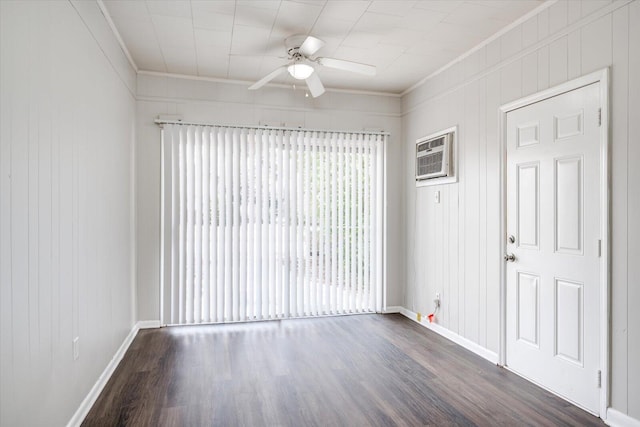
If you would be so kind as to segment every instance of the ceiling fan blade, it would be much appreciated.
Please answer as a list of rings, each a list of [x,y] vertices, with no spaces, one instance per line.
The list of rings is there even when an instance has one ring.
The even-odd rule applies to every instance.
[[[247,89],[251,90],[255,90],[260,88],[281,74],[286,71],[287,67],[286,65],[278,68],[273,71],[252,85]]]
[[[326,91],[316,72],[314,72],[306,79],[306,83],[312,96],[315,98],[321,95]]]
[[[349,61],[332,58],[321,58],[316,59],[316,62],[324,66],[337,69],[354,72],[367,75],[374,76],[376,75],[376,67],[371,65],[365,64]]]
[[[300,47],[299,50],[300,53],[307,57],[312,55],[322,48],[325,44],[325,42],[317,38],[310,36],[308,36],[304,41]]]

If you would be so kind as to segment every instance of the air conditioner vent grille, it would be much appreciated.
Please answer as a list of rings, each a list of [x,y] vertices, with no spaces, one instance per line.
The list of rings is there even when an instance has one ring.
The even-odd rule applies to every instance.
[[[421,153],[432,150],[432,149],[443,146],[445,143],[445,137],[441,137],[427,142],[421,143],[418,146],[418,153]]]
[[[441,172],[443,156],[443,152],[436,152],[431,155],[418,158],[418,176],[426,175]]]

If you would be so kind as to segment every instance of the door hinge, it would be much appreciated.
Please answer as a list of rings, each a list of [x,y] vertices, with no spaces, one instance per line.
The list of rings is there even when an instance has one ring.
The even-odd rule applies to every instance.
[[[598,240],[598,257],[601,257],[602,255],[602,240]]]
[[[598,110],[598,126],[601,126],[602,124],[602,110],[600,107]]]
[[[602,377],[601,372],[599,369],[597,372],[597,387],[600,388],[601,388]]]

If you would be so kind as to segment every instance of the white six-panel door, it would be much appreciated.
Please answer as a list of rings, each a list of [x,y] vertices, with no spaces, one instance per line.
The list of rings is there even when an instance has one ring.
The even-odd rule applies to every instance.
[[[506,252],[514,257],[506,259],[506,364],[509,368],[594,413],[598,414],[599,402],[598,374],[599,366],[599,319],[600,271],[599,262],[600,228],[599,82],[586,86],[507,113],[507,233]]]

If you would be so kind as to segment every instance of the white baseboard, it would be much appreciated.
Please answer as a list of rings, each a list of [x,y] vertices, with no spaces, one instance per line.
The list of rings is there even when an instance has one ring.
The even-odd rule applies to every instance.
[[[400,307],[400,313],[409,319],[414,321],[448,339],[483,358],[494,364],[497,364],[499,359],[497,354],[489,350],[470,340],[459,335],[436,323],[429,323],[426,316],[419,322],[417,319],[417,314],[403,307]]]
[[[640,420],[630,417],[630,416],[612,408],[608,408],[605,421],[606,424],[613,427],[640,427]]]
[[[142,322],[137,322],[133,327],[115,354],[81,404],[67,425],[67,427],[73,427],[80,426],[83,421],[116,369],[139,330],[140,329],[139,324]]]
[[[136,325],[137,329],[147,329],[160,328],[161,326],[160,320],[147,320],[143,321],[138,321]]]
[[[399,313],[400,313],[403,307],[399,306],[389,306],[385,308],[382,313],[384,314]]]

